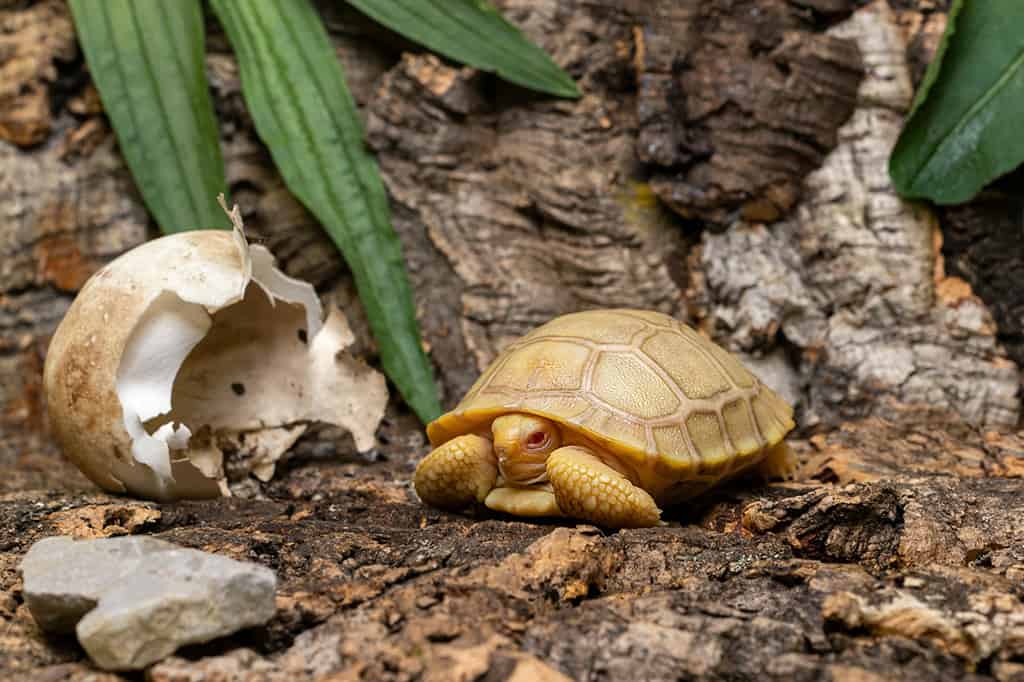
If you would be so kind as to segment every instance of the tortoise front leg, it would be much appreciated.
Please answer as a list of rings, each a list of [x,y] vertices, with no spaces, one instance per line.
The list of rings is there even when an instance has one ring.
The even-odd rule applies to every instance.
[[[582,519],[609,528],[642,527],[659,525],[661,511],[647,492],[631,483],[625,476],[603,462],[588,449],[576,446],[569,446],[556,449],[547,460],[547,472],[559,507],[565,515]]]
[[[476,502],[483,502],[495,484],[498,472],[497,460],[490,440],[476,435],[469,434],[454,438],[431,452],[419,463],[414,476],[414,487],[421,500],[429,505],[448,510],[461,510]]]

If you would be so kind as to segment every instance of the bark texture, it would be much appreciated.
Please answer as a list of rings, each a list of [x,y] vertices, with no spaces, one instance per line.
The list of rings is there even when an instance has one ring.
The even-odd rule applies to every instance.
[[[701,306],[697,315],[714,335],[736,350],[763,351],[780,345],[799,355],[798,372],[805,388],[802,423],[808,425],[868,414],[895,414],[894,405],[911,403],[956,411],[973,421],[999,427],[1015,426],[1019,417],[1019,371],[997,342],[995,321],[966,281],[946,275],[941,249],[942,234],[935,216],[927,208],[902,201],[893,190],[887,174],[888,155],[897,138],[913,94],[904,38],[893,10],[882,1],[865,6],[830,32],[857,42],[867,68],[854,114],[839,130],[839,146],[806,178],[804,199],[792,217],[770,227],[740,220],[724,233],[705,232],[699,252],[694,253],[692,293]]]
[[[855,40],[825,32],[825,28],[848,15],[854,3],[841,0],[806,3],[761,0],[706,3],[679,3],[668,1],[650,3],[635,34],[638,77],[638,157],[651,165],[651,184],[656,194],[683,216],[726,226],[739,216],[749,220],[773,221],[788,212],[799,200],[803,180],[837,144],[837,131],[854,110],[863,69],[860,51]]]
[[[440,513],[418,504],[408,483],[416,461],[428,450],[420,427],[399,403],[392,406],[373,453],[356,454],[348,435],[334,428],[311,429],[270,483],[236,479],[233,499],[164,505],[103,496],[61,458],[48,437],[40,376],[49,338],[80,285],[102,264],[155,234],[78,53],[67,7],[56,1],[0,3],[0,466],[0,679],[118,680],[91,667],[74,641],[43,637],[23,606],[17,563],[33,541],[54,533],[88,537],[141,533],[269,566],[279,575],[278,611],[270,626],[182,652],[147,671],[150,680],[607,680],[1024,680],[1024,432],[1018,432],[1021,329],[1019,206],[1005,193],[940,213],[899,200],[884,168],[913,91],[944,27],[945,4],[921,0],[729,0],[669,2],[630,0],[502,0],[496,5],[577,79],[584,96],[572,102],[541,97],[429,55],[337,3],[319,3],[383,170],[417,298],[417,310],[446,404],[452,405],[505,344],[555,315],[585,308],[624,306],[656,309],[690,321],[744,358],[798,406],[800,474],[793,483],[764,486],[744,481],[669,514],[663,527],[606,534],[592,527]],[[375,349],[346,267],[316,222],[287,192],[244,109],[237,66],[218,25],[209,22],[207,61],[231,189],[253,238],[269,246],[289,274],[307,279],[345,311],[360,342],[356,352],[374,363]]]
[[[1019,171],[998,182],[996,187],[968,205],[946,208],[940,214],[944,237],[943,248],[949,272],[964,279],[987,301],[998,326],[998,336],[1012,359],[1019,365],[1024,361],[1024,289],[1020,285],[1024,278],[1024,202],[1016,191],[1024,177]]]

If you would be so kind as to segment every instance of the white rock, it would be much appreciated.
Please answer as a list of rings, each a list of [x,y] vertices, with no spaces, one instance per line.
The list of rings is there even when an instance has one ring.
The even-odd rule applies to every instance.
[[[265,623],[274,614],[275,575],[271,570],[253,563],[241,562],[147,537],[121,537],[76,542],[66,537],[51,537],[35,543],[21,563],[26,605],[41,628],[62,633],[74,629],[82,646],[97,665],[108,670],[140,669],[170,654],[183,645],[203,642],[249,627]]]

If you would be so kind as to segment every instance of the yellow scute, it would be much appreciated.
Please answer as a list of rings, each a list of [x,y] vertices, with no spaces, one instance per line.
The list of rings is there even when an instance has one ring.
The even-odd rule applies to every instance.
[[[598,435],[602,440],[612,441],[619,446],[623,446],[628,449],[641,452],[646,449],[645,431],[639,424],[599,410],[589,413],[578,425]]]
[[[675,394],[661,378],[635,354],[629,353],[606,352],[599,355],[592,380],[592,389],[596,397],[608,404],[633,416],[648,419],[670,415],[680,407],[680,403]]]
[[[694,461],[688,446],[685,435],[679,425],[674,424],[665,426],[655,427],[652,432],[659,455],[677,467],[687,467],[692,465]]]
[[[712,413],[696,412],[687,417],[686,424],[690,437],[702,458],[702,464],[718,464],[727,456],[723,436],[720,430],[717,416]]]
[[[769,400],[765,398],[767,391],[763,391],[753,399],[752,404],[756,420],[761,432],[767,441],[771,444],[777,443],[781,440],[788,428],[783,428],[782,420],[780,419]]]
[[[749,454],[761,449],[761,445],[745,401],[739,400],[726,405],[723,409],[723,419],[731,439],[738,452],[742,454]]]
[[[583,392],[570,395],[559,394],[551,395],[540,392],[524,396],[521,405],[523,409],[542,414],[554,415],[561,421],[576,423],[579,417],[592,409],[592,405]]]
[[[730,389],[731,385],[722,372],[697,349],[694,342],[680,334],[664,331],[656,334],[643,344],[642,350],[670,376],[674,379],[687,397],[694,400],[708,398]]]
[[[586,346],[568,341],[543,340],[523,346],[512,353],[505,363],[490,379],[490,386],[499,386],[503,388],[510,388],[520,391],[575,390],[580,388],[584,372],[584,367],[590,352]]]
[[[531,337],[565,336],[578,338],[601,344],[628,344],[635,335],[646,327],[643,321],[610,311],[596,320],[595,313],[578,313],[565,315],[545,324],[531,333]]]
[[[706,349],[720,362],[735,383],[742,388],[749,388],[753,386],[755,382],[753,375],[745,368],[735,356],[715,344],[708,341],[705,345]]]

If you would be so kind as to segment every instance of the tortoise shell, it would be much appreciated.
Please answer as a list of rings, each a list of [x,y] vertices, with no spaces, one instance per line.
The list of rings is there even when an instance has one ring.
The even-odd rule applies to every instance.
[[[721,480],[755,464],[794,427],[792,407],[743,366],[738,359],[690,327],[666,315],[650,311],[615,309],[572,313],[547,322],[508,347],[479,378],[456,408],[428,425],[428,436],[435,447],[457,436],[469,433],[489,434],[490,422],[499,415],[518,412],[540,415],[559,423],[568,439],[596,446],[615,456],[658,501],[671,502],[697,494]]]

